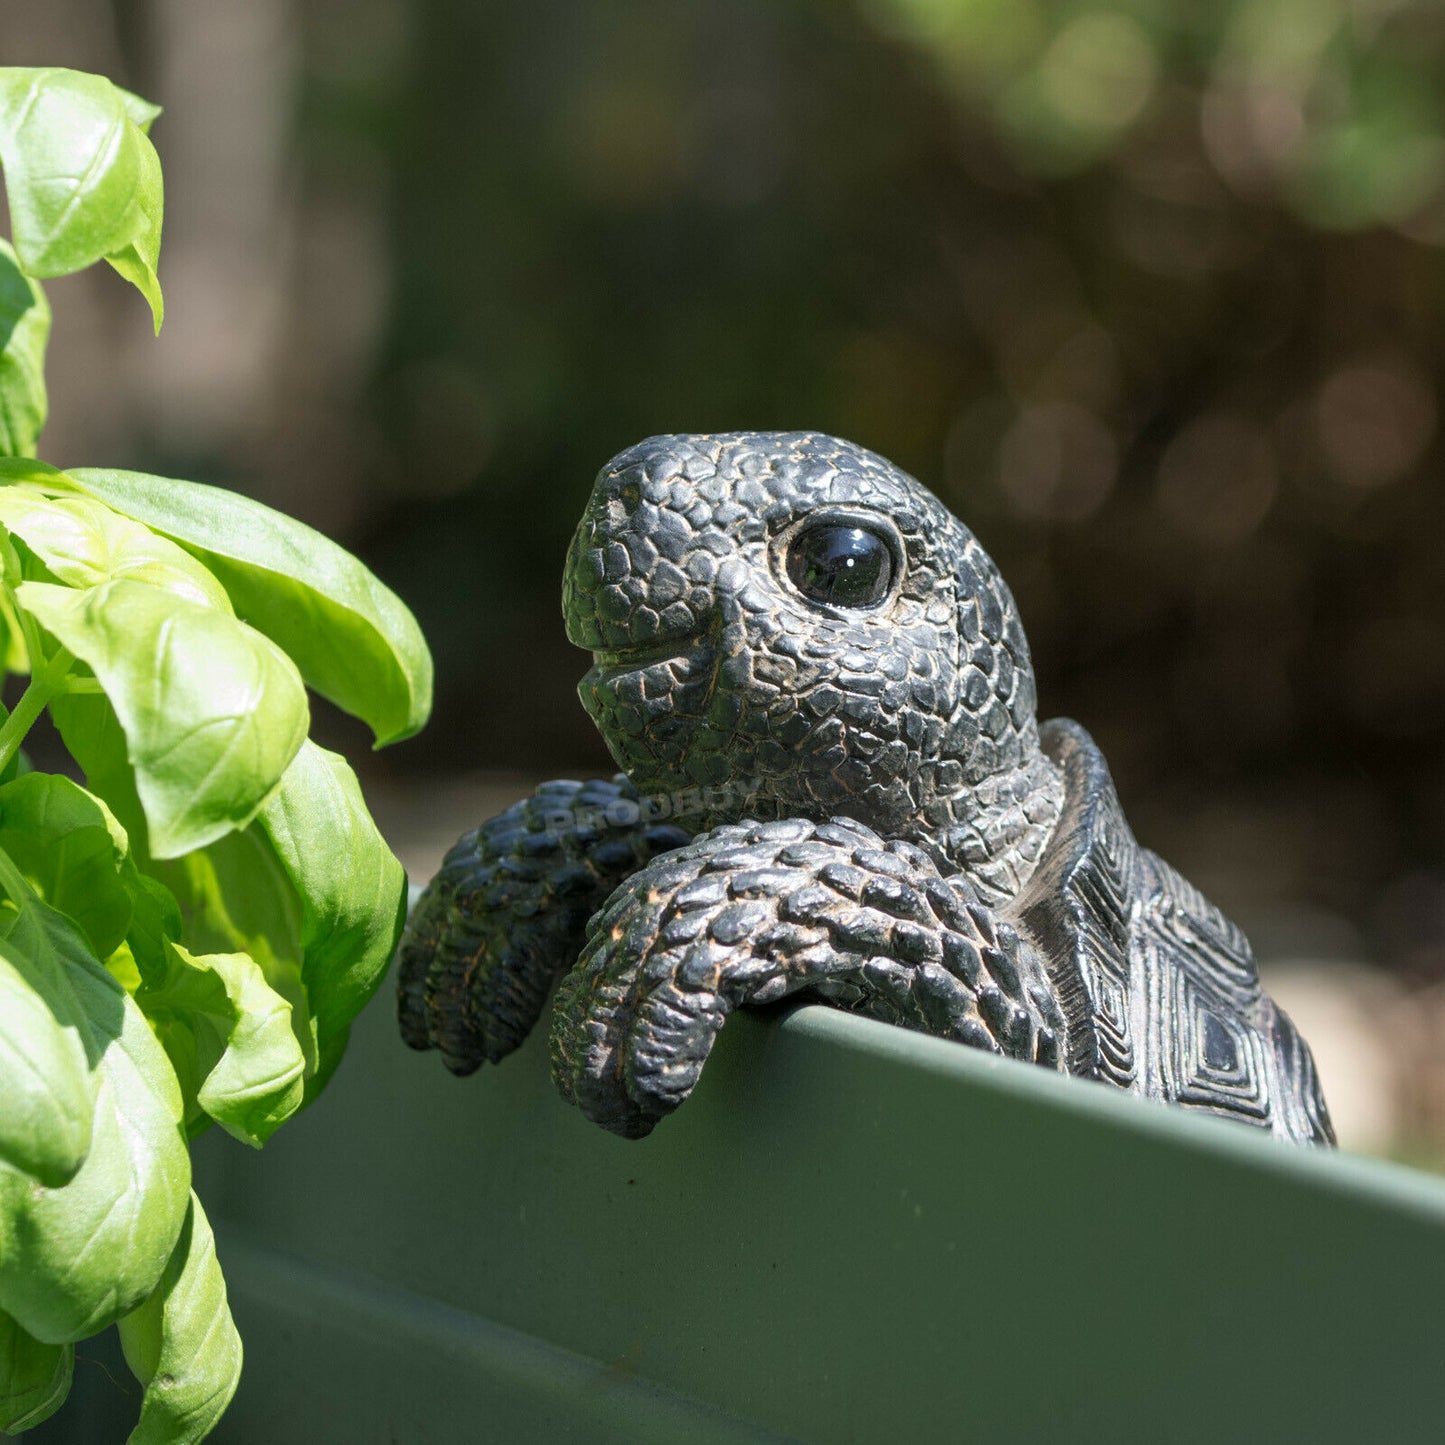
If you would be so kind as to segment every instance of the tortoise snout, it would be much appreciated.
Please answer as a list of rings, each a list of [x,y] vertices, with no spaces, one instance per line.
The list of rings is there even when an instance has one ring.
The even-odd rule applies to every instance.
[[[699,637],[715,624],[720,603],[745,585],[734,541],[713,521],[713,510],[700,503],[688,509],[690,516],[637,495],[631,502],[600,482],[570,547],[563,585],[563,610],[570,641],[595,652],[619,653]]]

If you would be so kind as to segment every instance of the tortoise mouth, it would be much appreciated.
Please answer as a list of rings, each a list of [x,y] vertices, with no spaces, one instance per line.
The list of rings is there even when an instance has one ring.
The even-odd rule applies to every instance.
[[[667,638],[650,640],[618,648],[592,649],[593,670],[602,673],[613,673],[636,670],[660,664],[685,660],[701,650],[701,634],[689,634]]]
[[[651,642],[623,649],[597,649],[593,654],[593,664],[578,684],[578,696],[619,766],[641,788],[663,789],[688,782],[683,763],[689,740],[704,726],[703,715],[716,683],[716,656],[699,638]]]

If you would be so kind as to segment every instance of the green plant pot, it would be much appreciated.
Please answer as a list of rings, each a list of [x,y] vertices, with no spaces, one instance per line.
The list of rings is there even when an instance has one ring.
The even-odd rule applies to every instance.
[[[256,1157],[218,1134],[198,1146],[197,1164],[247,1351],[241,1388],[215,1442],[401,1442],[958,1441],[1432,1441],[1441,1439],[1445,1392],[1437,1363],[1445,1288],[1445,1183],[1396,1166],[1276,1144],[1237,1124],[1193,1115],[825,1009],[732,1020],[693,1100],[640,1144],[609,1137],[559,1101],[548,1078],[544,1038],[466,1082],[400,1047],[385,1005],[368,1010],[333,1090]],[[122,1440],[138,1398],[83,1357],[74,1405],[28,1440]]]

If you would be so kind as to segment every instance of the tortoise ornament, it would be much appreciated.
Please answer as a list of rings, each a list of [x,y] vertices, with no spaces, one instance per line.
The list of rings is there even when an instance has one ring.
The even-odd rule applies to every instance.
[[[562,598],[569,639],[594,655],[578,691],[622,770],[611,782],[553,782],[459,840],[415,908],[399,953],[400,1028],[413,1048],[438,1048],[448,1069],[463,1075],[519,1046],[560,978],[552,1029],[553,1072],[563,1094],[610,1131],[640,1137],[689,1095],[725,1017],[738,1006],[802,997],[1247,1124],[1294,1141],[1334,1142],[1309,1048],[1262,988],[1243,933],[1129,831],[1104,759],[1082,727],[1061,719],[1039,726],[1028,646],[1010,592],[976,538],[920,484],[878,455],[833,437],[799,433],[656,436],[620,454],[601,470],[569,551]]]

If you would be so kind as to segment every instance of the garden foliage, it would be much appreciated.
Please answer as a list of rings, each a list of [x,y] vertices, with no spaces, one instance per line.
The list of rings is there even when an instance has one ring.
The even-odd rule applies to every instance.
[[[210,1431],[234,1393],[242,1359],[210,1228],[191,1186],[187,1141],[215,1124],[256,1148],[322,1089],[345,1049],[349,1026],[385,973],[404,911],[405,875],[374,826],[347,762],[309,741],[308,687],[367,722],[380,745],[417,732],[431,707],[431,659],[410,612],[354,558],[316,532],[248,499],[198,484],[120,471],[54,468],[33,458],[47,410],[43,366],[50,314],[40,281],[105,260],[142,292],[160,329],[161,168],[147,131],[158,109],[99,77],[58,69],[0,69],[0,141],[14,244],[0,244],[0,647],[5,671],[29,677],[0,727],[0,1430],[20,1430],[49,1416],[67,1396],[76,1343],[114,1324],[145,1396],[132,1442],[197,1442]],[[21,743],[46,709],[85,781],[30,769]]]

